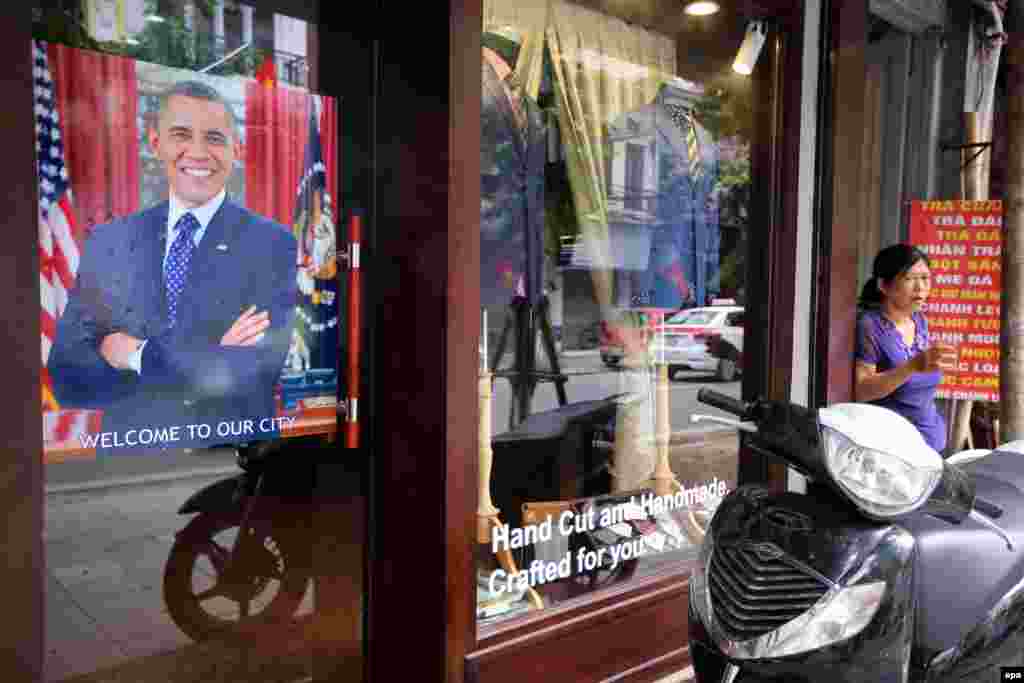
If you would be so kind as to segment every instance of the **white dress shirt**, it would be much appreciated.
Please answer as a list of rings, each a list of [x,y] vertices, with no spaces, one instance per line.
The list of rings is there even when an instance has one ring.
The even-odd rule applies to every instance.
[[[198,222],[200,227],[193,233],[193,244],[197,249],[208,226],[226,198],[226,192],[223,188],[219,193],[201,206],[189,209],[172,193],[170,197],[167,224],[167,236],[163,262],[165,266],[172,245],[179,231],[178,222],[185,213],[191,212]],[[143,340],[129,358],[129,367],[141,375],[141,358],[147,340]]]
[[[179,231],[177,224],[181,217],[187,212],[191,212],[198,222],[200,226],[193,235],[194,246],[198,247],[207,227],[223,203],[226,197],[226,192],[223,188],[219,193],[201,206],[191,209],[183,205],[177,197],[171,194],[170,198],[167,225],[167,238],[165,246],[164,266],[172,245]]]

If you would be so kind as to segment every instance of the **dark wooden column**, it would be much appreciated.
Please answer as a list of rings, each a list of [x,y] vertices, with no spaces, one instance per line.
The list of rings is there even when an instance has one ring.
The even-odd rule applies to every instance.
[[[852,370],[856,316],[857,238],[859,231],[871,228],[864,213],[861,194],[864,190],[862,147],[864,143],[867,27],[867,5],[861,0],[833,0],[826,10],[829,19],[823,38],[831,57],[825,73],[825,87],[830,100],[827,110],[831,129],[824,132],[826,144],[820,167],[823,171],[822,192],[827,203],[821,212],[822,225],[817,253],[817,282],[819,295],[817,306],[816,376],[821,383],[814,390],[820,401],[834,403],[852,398]]]
[[[317,621],[313,667],[315,683],[360,683],[367,680],[366,648],[369,528],[368,511],[369,434],[364,431],[361,450],[345,450],[343,437],[339,436],[332,451],[318,457],[312,521]],[[320,6],[309,20],[317,24],[308,34],[309,90],[339,99],[339,186],[336,190],[340,218],[337,228],[341,242],[348,242],[347,230],[353,210],[361,209],[364,213],[363,261],[371,273],[375,259],[374,208],[377,75],[377,53],[374,32],[376,16],[371,5],[357,17],[341,5]],[[373,400],[370,372],[374,358],[373,329],[364,315],[363,322],[364,349],[360,393],[364,406]],[[374,293],[363,290],[363,311],[372,310]],[[368,430],[373,412],[362,410],[360,419]],[[347,310],[347,289],[341,288],[341,311]],[[339,367],[345,367],[346,356],[342,354]]]
[[[776,8],[770,33],[752,77],[755,129],[752,147],[752,206],[769,208],[769,213],[752,219],[748,236],[747,273],[747,320],[745,329],[743,395],[747,401],[757,396],[789,401],[793,367],[797,242],[797,216],[800,143],[803,23],[802,4]],[[759,482],[778,488],[785,488],[787,470],[782,462],[769,462],[745,447],[740,451],[739,480],[741,484]]]
[[[40,384],[40,309],[37,213],[38,204],[35,169],[31,11],[30,3],[18,3],[7,8],[0,32],[0,58],[5,65],[1,85],[9,106],[0,108],[0,129],[3,133],[4,156],[0,210],[3,217],[4,246],[0,251],[0,289],[5,322],[0,340],[0,373],[7,388],[0,403],[0,515],[4,522],[5,561],[0,566],[0,601],[7,616],[0,627],[0,679],[14,683],[34,683],[42,678],[44,646],[44,591],[42,430]]]
[[[474,645],[474,550],[477,444],[477,350],[479,322],[480,102],[481,0],[413,4],[382,0],[379,70],[380,95],[377,113],[376,250],[369,276],[374,305],[369,310],[375,332],[375,389],[371,489],[371,555],[368,635],[369,680],[463,681],[464,656]]]

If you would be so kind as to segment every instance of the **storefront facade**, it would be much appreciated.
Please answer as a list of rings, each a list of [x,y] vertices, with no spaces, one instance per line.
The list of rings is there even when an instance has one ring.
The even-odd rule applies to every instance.
[[[237,11],[241,45],[274,25],[273,47],[291,28],[276,16],[304,21],[306,75],[297,92],[318,95],[319,142],[338,233],[338,330],[337,391],[336,427],[316,432],[320,413],[301,415],[315,441],[302,451],[281,440],[289,471],[310,477],[299,518],[316,588],[309,623],[284,649],[301,663],[269,669],[255,654],[269,639],[170,642],[143,650],[109,623],[121,657],[63,669],[76,650],[55,634],[67,613],[53,597],[92,584],[80,573],[120,564],[105,559],[77,559],[73,538],[56,548],[54,519],[93,489],[58,486],[40,429],[40,328],[34,322],[9,326],[4,364],[12,391],[6,416],[8,553],[0,590],[20,623],[7,627],[1,669],[9,680],[126,680],[377,680],[502,681],[528,674],[538,680],[656,680],[688,668],[687,580],[694,550],[717,498],[743,483],[800,487],[784,466],[762,460],[729,431],[691,422],[699,387],[810,404],[849,399],[858,258],[868,11],[864,2],[773,0],[721,4],[717,16],[683,16],[680,3],[459,0],[384,24],[387,2],[360,18],[332,8],[269,0]],[[36,226],[39,187],[34,146],[32,38],[40,38],[40,15],[13,9],[5,33],[9,98],[27,105],[5,110],[9,225]],[[277,123],[254,124],[259,89],[239,80],[246,146],[244,190],[228,185],[229,196],[289,227],[301,221],[295,203],[263,207],[255,178],[288,174],[283,195],[303,178],[307,158],[298,153],[293,168],[256,145]],[[11,230],[3,268],[12,321],[39,319],[40,245],[36,229]],[[764,39],[746,76],[732,71],[737,49],[751,30]],[[237,13],[222,1],[206,19],[227,36]],[[361,292],[350,306],[351,266],[359,263]],[[222,661],[224,668],[199,674],[194,661]],[[111,532],[92,541],[108,546],[127,541]],[[362,228],[358,250],[352,250],[354,215]],[[177,526],[149,534],[170,543]],[[288,140],[306,150],[306,128]],[[346,365],[355,345],[359,363]]]
[[[373,487],[378,567],[371,566],[371,602],[369,663],[372,680],[401,676],[407,662],[393,657],[395,632],[434,642],[424,666],[443,680],[503,681],[527,672],[544,680],[655,680],[688,667],[686,552],[650,553],[666,560],[648,570],[641,559],[631,577],[613,576],[605,587],[564,598],[541,576],[528,579],[525,613],[505,619],[483,616],[477,579],[506,578],[513,570],[485,556],[503,550],[502,524],[513,530],[551,519],[556,526],[567,508],[537,504],[582,499],[604,501],[615,489],[579,483],[584,463],[561,460],[546,444],[516,457],[502,413],[492,412],[491,433],[498,435],[490,454],[481,454],[479,438],[481,351],[485,351],[496,402],[508,390],[502,374],[516,360],[498,356],[504,326],[493,296],[499,239],[486,229],[503,227],[493,214],[510,211],[487,164],[494,133],[487,111],[487,62],[482,94],[477,88],[480,44],[500,53],[522,100],[535,97],[540,110],[551,107],[562,142],[562,157],[547,157],[544,190],[551,194],[568,183],[573,207],[602,205],[577,186],[593,179],[607,188],[607,226],[613,232],[616,183],[637,193],[664,202],[658,185],[644,195],[644,180],[630,181],[629,143],[643,146],[649,120],[639,116],[626,146],[623,179],[616,182],[616,162],[580,182],[578,168],[601,163],[571,146],[616,149],[615,119],[657,98],[658,86],[630,101],[606,102],[599,93],[617,90],[611,74],[603,85],[586,84],[587,62],[566,69],[568,49],[592,50],[588,55],[608,72],[619,56],[613,31],[653,33],[670,22],[668,11],[644,2],[616,13],[593,2],[571,14],[555,7],[542,34],[550,63],[538,58],[532,80],[525,51],[546,52],[530,42],[530,10],[551,3],[456,3],[451,6],[449,53],[403,55],[382,42],[383,97],[408,96],[379,127],[390,132],[381,168],[417,169],[418,183],[380,186],[401,215],[380,218],[377,248],[388,252],[386,281],[415,284],[417,306],[411,305],[407,287],[396,287],[379,312],[392,311],[418,334],[384,339],[397,320],[376,327],[391,367],[378,364],[377,389],[397,403],[379,412],[377,452],[391,459]],[[768,36],[747,90],[751,217],[744,239],[747,249],[742,393],[789,397],[794,383],[794,356],[809,364],[806,342],[794,340],[797,300],[797,258],[804,8],[800,3],[767,3],[759,7],[729,8],[740,34],[686,22],[673,4],[672,75],[713,87],[712,75],[728,72],[748,19],[770,18]],[[553,288],[542,282],[552,300],[561,291],[562,350],[575,344],[572,287],[582,288],[602,308],[594,273],[597,249],[580,277],[569,254]],[[670,438],[670,468],[686,489],[706,483],[678,464],[706,457],[728,462],[728,452],[704,434],[687,442]],[[621,282],[632,281],[633,308],[658,308],[661,282],[649,286],[639,277],[622,277],[629,265],[614,261],[609,308],[623,304]],[[734,447],[729,490],[739,482],[770,481],[785,487],[787,474]],[[426,93],[412,85],[445,68],[450,76],[447,106],[440,106],[445,91]],[[530,458],[536,490],[531,498],[507,461]],[[550,564],[565,556],[565,545],[545,555],[534,540],[535,555],[511,553],[517,566],[525,568],[542,556]],[[585,131],[593,109],[601,109],[609,137],[590,142]],[[493,35],[508,25],[523,47],[508,58]],[[433,525],[409,534],[410,510],[429,510]],[[407,606],[426,599],[434,601],[411,629]],[[551,383],[536,390],[546,409],[558,410]],[[524,283],[521,299],[529,300],[531,278],[528,264],[512,273]],[[491,462],[488,488],[477,484],[482,462]],[[401,112],[423,110],[429,99],[433,113],[410,121]],[[736,287],[728,293],[720,278],[712,296],[736,299]],[[683,432],[689,425],[671,411],[671,431]],[[551,177],[563,159],[568,178],[560,183]],[[545,101],[543,78],[550,77],[555,98]],[[571,375],[565,389],[571,395],[581,378]],[[582,229],[564,242],[587,243]],[[499,509],[498,523],[490,527],[486,515]],[[550,372],[540,348],[536,365]],[[603,39],[588,40],[588,29],[602,32]],[[579,551],[569,532],[573,564]],[[618,385],[609,382],[602,397],[613,394]],[[708,295],[710,278],[695,288]],[[636,57],[627,65],[637,68],[647,63]],[[648,286],[655,291],[654,302],[645,301]],[[486,489],[494,506],[480,503]],[[435,591],[424,597],[424,579]],[[447,321],[431,328],[427,319]],[[416,412],[406,407],[414,395]]]

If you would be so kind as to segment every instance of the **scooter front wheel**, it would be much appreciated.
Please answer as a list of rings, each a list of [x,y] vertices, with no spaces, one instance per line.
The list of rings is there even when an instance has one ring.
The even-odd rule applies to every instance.
[[[238,636],[247,637],[265,634],[290,625],[303,600],[310,582],[311,572],[305,545],[294,531],[265,522],[248,525],[249,539],[243,555],[236,557],[232,566],[232,548],[238,539],[241,523],[241,510],[198,513],[179,534],[166,561],[163,585],[164,600],[172,620],[186,634],[195,641]]]

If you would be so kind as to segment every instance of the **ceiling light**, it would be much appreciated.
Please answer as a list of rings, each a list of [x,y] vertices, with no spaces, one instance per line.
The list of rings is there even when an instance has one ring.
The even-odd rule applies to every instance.
[[[687,15],[694,16],[707,16],[717,13],[720,9],[719,3],[709,0],[696,0],[686,5],[684,11]]]
[[[751,75],[766,38],[766,30],[763,21],[752,21],[748,24],[744,39],[738,51],[732,67],[735,72],[745,75]]]
[[[157,23],[161,23],[165,22],[165,18],[161,16],[153,14],[145,16],[145,20],[148,22]]]

